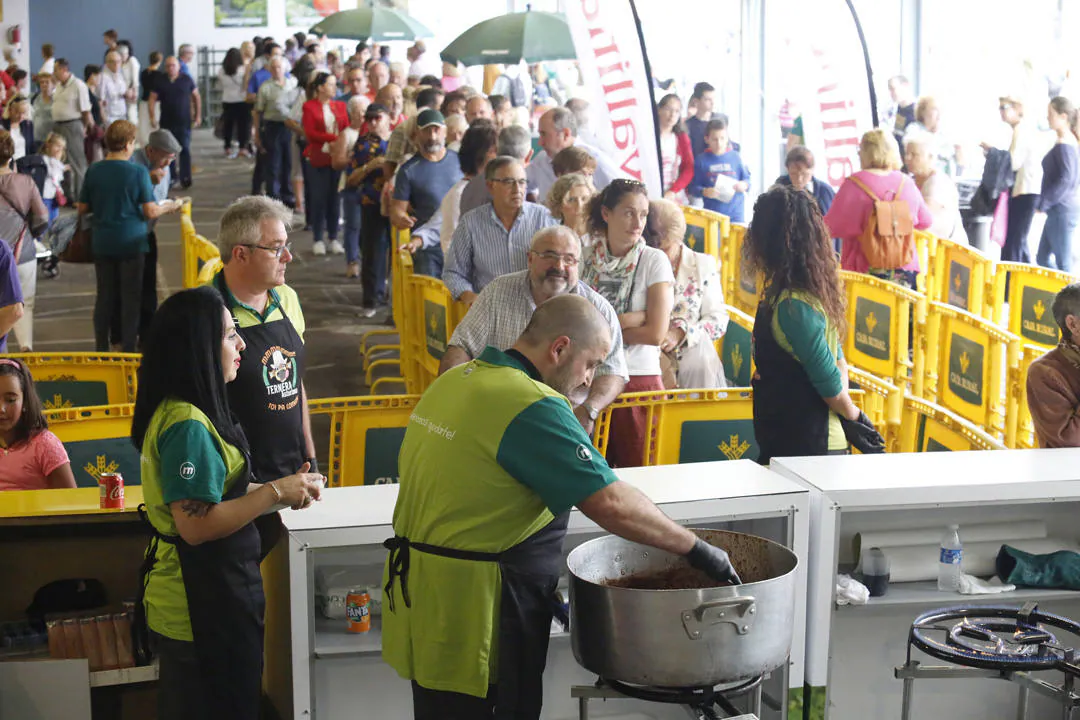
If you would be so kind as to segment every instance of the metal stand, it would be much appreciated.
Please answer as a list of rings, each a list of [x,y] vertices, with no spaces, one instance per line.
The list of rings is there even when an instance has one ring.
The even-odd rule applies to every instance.
[[[762,704],[762,687],[760,681],[748,686],[731,689],[730,696],[748,695],[749,701],[749,713],[740,714],[723,691],[702,697],[700,702],[679,703],[693,720],[760,720]],[[590,720],[589,701],[596,699],[636,699],[648,701],[652,698],[623,693],[607,684],[599,678],[595,685],[572,685],[570,691],[572,697],[578,700],[579,720]],[[656,702],[671,702],[655,698]],[[643,690],[643,695],[650,694],[648,690]]]
[[[903,680],[902,720],[912,720],[914,680],[919,679],[971,679],[975,678],[1004,680],[1015,683],[1019,686],[1018,702],[1016,720],[1027,720],[1028,693],[1033,692],[1056,701],[1062,706],[1061,720],[1072,720],[1076,708],[1080,707],[1080,696],[1073,691],[1074,679],[1071,673],[1066,673],[1062,685],[1056,685],[1036,678],[1027,672],[983,669],[959,666],[924,666],[914,660],[909,660],[906,664],[895,668],[895,678]]]

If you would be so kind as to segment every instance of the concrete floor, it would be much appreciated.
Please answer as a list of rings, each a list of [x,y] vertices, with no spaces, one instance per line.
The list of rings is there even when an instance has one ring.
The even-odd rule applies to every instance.
[[[385,324],[387,313],[384,309],[372,319],[360,319],[357,314],[361,303],[360,281],[346,278],[344,256],[313,257],[311,233],[302,231],[303,219],[299,216],[297,229],[290,235],[295,255],[287,270],[286,281],[299,293],[307,325],[305,336],[308,361],[305,383],[310,398],[343,397],[368,394],[359,353],[360,334]],[[34,321],[34,348],[35,352],[94,351],[92,316],[95,294],[93,266],[62,264],[60,276],[51,280],[39,276]],[[241,159],[225,160],[221,143],[207,130],[197,130],[193,135],[194,185],[186,194],[192,196],[192,218],[198,232],[213,241],[217,234],[217,222],[228,203],[249,192],[253,162]],[[162,298],[182,288],[181,246],[179,216],[169,216],[158,224],[159,256],[166,286],[158,289]],[[320,460],[325,458],[328,423],[325,418],[316,418],[315,427]],[[402,392],[404,388],[393,388],[390,392]]]

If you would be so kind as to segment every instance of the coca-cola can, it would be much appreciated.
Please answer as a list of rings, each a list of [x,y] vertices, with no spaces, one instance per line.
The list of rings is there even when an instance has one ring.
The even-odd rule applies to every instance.
[[[121,473],[103,473],[99,479],[100,501],[100,509],[123,509],[125,506],[124,495],[124,482]]]

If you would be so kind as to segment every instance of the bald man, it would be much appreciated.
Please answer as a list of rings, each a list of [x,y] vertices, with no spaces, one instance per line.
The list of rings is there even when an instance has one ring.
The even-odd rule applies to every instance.
[[[400,452],[400,484],[386,569],[389,582],[383,600],[383,659],[412,683],[415,720],[463,720],[490,716],[533,720],[540,717],[553,593],[563,564],[562,548],[570,509],[575,506],[610,533],[681,556],[718,581],[739,582],[726,554],[666,517],[642,492],[618,480],[575,419],[565,396],[589,384],[612,345],[606,320],[587,299],[563,294],[539,306],[519,339],[505,352],[488,347],[479,358],[445,373],[428,389],[413,411]]]
[[[481,95],[476,95],[468,99],[464,115],[470,126],[475,120],[480,119],[494,120],[494,113],[491,102],[485,97]]]

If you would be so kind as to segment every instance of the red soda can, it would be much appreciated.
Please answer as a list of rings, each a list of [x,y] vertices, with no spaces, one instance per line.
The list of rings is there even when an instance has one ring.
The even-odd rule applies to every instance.
[[[103,473],[99,479],[100,501],[99,507],[102,509],[123,509],[125,506],[124,495],[124,482],[121,473]]]

